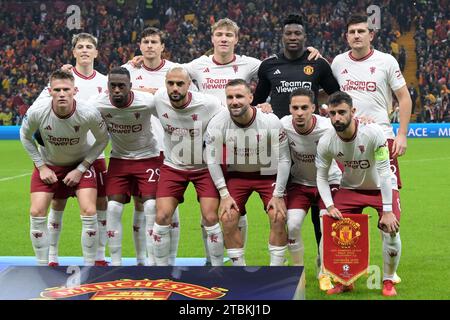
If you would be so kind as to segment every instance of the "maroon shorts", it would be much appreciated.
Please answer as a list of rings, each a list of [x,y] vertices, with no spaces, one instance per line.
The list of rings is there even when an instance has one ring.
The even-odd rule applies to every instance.
[[[77,167],[77,165],[69,166],[53,166],[47,165],[49,169],[54,171],[58,179],[57,183],[50,184],[46,184],[40,179],[39,170],[35,167],[31,179],[31,187],[30,189],[31,193],[36,192],[40,192],[53,193],[53,199],[66,199],[70,197],[74,197],[76,194],[76,190],[87,188],[97,188],[96,179],[96,174],[95,169],[91,166],[85,173],[81,178],[79,184],[74,187],[69,187],[63,183],[64,177],[71,171]]]
[[[192,182],[196,190],[198,198],[219,198],[219,194],[209,173],[208,169],[197,170],[193,171],[185,170],[179,170],[163,164],[160,169],[160,176],[156,198],[169,197],[175,197],[181,204],[184,200],[184,193],[189,183]]]
[[[111,158],[106,176],[106,192],[107,196],[118,195],[127,195],[128,203],[130,195],[142,197],[143,196],[155,197],[159,177],[160,157],[154,157],[152,158],[134,160]]]
[[[318,205],[320,210],[326,209],[324,204],[321,198],[317,187],[313,186],[308,186],[295,183],[290,183],[287,188],[287,209],[303,209],[306,213],[313,204]],[[336,193],[339,188],[339,185],[330,185],[332,196]]]
[[[258,193],[264,204],[264,210],[266,209],[268,204],[272,197],[276,181],[276,175],[262,175],[258,172],[247,173],[239,172],[228,172],[226,179],[227,187],[231,196],[235,201],[238,206],[241,215],[246,214],[245,204],[252,193],[254,191]]]
[[[97,197],[106,197],[106,186],[105,182],[107,169],[106,162],[104,158],[103,158],[95,160],[92,164],[92,165],[95,169],[97,182]]]
[[[393,146],[394,140],[392,139],[387,139],[388,143],[389,152],[390,166],[391,171],[396,175],[397,179],[397,183],[399,190],[402,186],[402,184],[401,182],[399,166],[397,158],[392,158]]]
[[[346,214],[357,214],[362,212],[365,207],[371,207],[377,210],[380,219],[383,211],[382,206],[382,198],[380,190],[366,190],[344,189],[340,188],[333,197],[335,207],[340,210],[341,213]],[[401,212],[399,194],[398,190],[393,190],[392,201],[392,206],[393,212],[399,222],[400,220]]]

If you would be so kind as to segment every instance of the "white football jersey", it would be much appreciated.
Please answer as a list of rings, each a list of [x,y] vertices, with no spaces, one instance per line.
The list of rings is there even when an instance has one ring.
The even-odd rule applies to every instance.
[[[380,189],[379,175],[376,168],[375,161],[375,151],[383,146],[387,146],[387,141],[382,129],[379,125],[374,123],[365,125],[361,124],[356,120],[352,120],[356,122],[356,131],[354,136],[348,141],[342,140],[337,134],[335,130],[330,130],[326,131],[320,140],[317,147],[316,166],[322,168],[328,168],[333,158],[344,166],[344,170],[341,182],[341,188],[353,189],[370,190]]]
[[[310,186],[317,186],[316,178],[317,176],[317,172],[315,164],[315,160],[317,152],[317,145],[321,137],[329,130],[334,130],[332,125],[330,119],[317,115],[313,114],[312,118],[313,124],[312,128],[308,132],[302,133],[298,132],[293,123],[292,115],[286,116],[281,119],[281,122],[286,131],[288,137],[291,157],[293,163],[291,169],[291,181],[295,183]],[[329,170],[328,180],[330,184],[340,184],[342,173],[335,161],[333,160]]]
[[[159,156],[160,152],[156,139],[152,132],[152,126],[150,120],[151,115],[156,115],[156,111],[154,103],[154,98],[152,94],[138,91],[130,91],[130,100],[125,107],[121,108],[112,105],[108,94],[103,94],[89,101],[97,107],[106,123],[112,144],[111,158],[128,159],[144,159]]]
[[[28,111],[21,128],[21,139],[35,164],[39,167],[45,163],[51,165],[66,166],[76,164],[85,160],[91,163],[98,157],[105,147],[108,141],[108,136],[106,126],[99,112],[93,107],[80,100],[78,101],[74,99],[74,109],[72,113],[63,118],[59,117],[53,110],[52,105],[52,98],[47,98],[36,101]],[[39,128],[45,147],[38,150],[33,142],[32,137],[34,133]],[[87,134],[90,129],[96,141],[93,145],[89,144],[87,140]]]
[[[220,111],[223,107],[218,99],[210,95],[197,92],[188,91],[188,101],[182,108],[175,108],[172,106],[166,89],[160,88],[155,95],[155,103],[158,116],[164,130],[165,159],[164,163],[169,166],[181,170],[197,170],[207,168],[203,159],[203,137],[207,126],[212,117]]]
[[[94,69],[93,74],[87,77],[78,72],[74,66],[71,71],[75,79],[75,91],[76,93],[74,97],[79,101],[81,100],[88,101],[91,97],[96,96],[103,92],[107,92],[108,86],[107,81],[107,77]],[[47,98],[51,97],[49,91],[50,89],[49,84],[44,89],[36,100],[37,101],[42,98]],[[88,143],[94,144],[95,140],[92,133],[88,133]],[[98,157],[100,158],[104,158],[104,152]]]
[[[162,59],[161,64],[154,69],[148,68],[144,64],[139,68],[134,67],[129,63],[122,65],[124,67],[130,72],[132,85],[132,89],[157,88],[161,88],[165,87],[165,79],[167,71],[175,65],[174,63],[168,60]],[[154,115],[151,119],[151,123],[153,131],[158,143],[158,148],[162,151],[164,151],[164,147],[163,142],[164,132],[160,122]]]
[[[388,54],[372,49],[368,55],[361,59],[357,60],[351,55],[351,51],[346,52],[336,56],[331,65],[332,71],[340,86],[341,91],[347,92],[353,98],[353,105],[356,109],[356,116],[366,116],[372,118],[377,123],[382,126],[387,138],[394,138],[394,134],[392,128],[389,118],[389,112],[392,107],[392,90],[395,91],[406,85],[405,79],[402,74],[398,63],[394,57]]]
[[[282,161],[286,162],[290,162],[288,142],[286,134],[277,116],[271,113],[267,114],[252,106],[253,116],[250,122],[244,127],[238,123],[234,122],[228,109],[223,110],[213,118],[208,126],[205,140],[207,147],[207,155],[208,163],[221,164],[223,159],[222,152],[222,146],[226,145],[226,161],[227,171],[248,172],[260,172],[263,174],[277,174],[278,162]]]
[[[228,82],[233,79],[242,79],[249,83],[253,79],[257,79],[257,73],[261,61],[254,58],[242,55],[235,55],[233,60],[229,63],[223,64],[216,62],[213,55],[209,56],[202,56],[188,63],[183,65],[189,73],[192,79],[197,84],[199,92],[207,93],[219,98],[222,103],[226,105],[225,87]]]

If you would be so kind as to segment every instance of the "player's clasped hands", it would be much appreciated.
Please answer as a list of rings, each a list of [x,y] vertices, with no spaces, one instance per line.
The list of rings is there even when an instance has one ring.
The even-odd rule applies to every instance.
[[[39,172],[40,178],[45,184],[52,184],[58,181],[57,177],[53,170],[44,165],[44,166],[38,168]]]
[[[65,184],[69,187],[73,187],[77,185],[80,181],[83,174],[83,173],[78,170],[79,169],[75,169],[71,171],[64,177],[63,182]]]

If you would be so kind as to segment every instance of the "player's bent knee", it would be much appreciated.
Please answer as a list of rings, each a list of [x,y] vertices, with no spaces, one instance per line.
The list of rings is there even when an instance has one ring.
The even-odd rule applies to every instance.
[[[31,207],[30,210],[30,215],[33,217],[45,217],[47,214],[47,210],[46,208],[38,207]]]
[[[94,216],[97,212],[96,208],[93,204],[92,206],[88,206],[86,207],[80,208],[80,215],[85,216]]]

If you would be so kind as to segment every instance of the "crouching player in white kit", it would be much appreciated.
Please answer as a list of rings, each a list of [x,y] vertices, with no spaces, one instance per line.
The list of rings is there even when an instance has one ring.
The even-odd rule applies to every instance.
[[[229,256],[234,266],[245,266],[244,250],[242,235],[239,229],[239,218],[245,211],[245,204],[253,191],[258,192],[268,213],[270,224],[269,250],[271,266],[284,266],[287,244],[286,221],[286,207],[284,197],[287,181],[289,177],[290,161],[289,149],[286,134],[278,118],[272,114],[266,114],[250,105],[253,98],[249,85],[242,79],[229,80],[225,88],[228,110],[223,110],[213,118],[207,128],[206,143],[206,156],[209,170],[212,178],[221,196],[219,215],[223,227],[225,244]],[[221,167],[223,157],[222,153],[224,144],[227,150],[225,163],[227,171],[225,177]]]
[[[49,257],[49,238],[47,226],[47,211],[53,198],[64,199],[76,195],[79,203],[82,226],[81,242],[85,265],[94,265],[98,242],[98,230],[96,210],[96,201],[97,195],[95,170],[90,166],[101,153],[108,143],[108,137],[105,124],[97,110],[81,102],[74,99],[75,90],[73,74],[58,70],[50,76],[50,88],[51,98],[41,99],[29,109],[20,131],[21,141],[34,163],[35,167],[31,180],[31,206],[30,210],[31,218],[30,234],[32,243],[39,265],[47,265]],[[33,140],[33,135],[36,130],[40,130],[45,147],[38,149]],[[87,143],[87,134],[90,129],[96,140],[92,146]]]
[[[317,115],[313,114],[315,109],[314,100],[314,92],[308,89],[300,88],[292,92],[290,96],[290,104],[289,108],[291,115],[282,118],[281,122],[286,131],[288,137],[292,162],[290,183],[287,189],[287,206],[288,248],[291,254],[293,265],[303,266],[304,247],[301,234],[301,230],[304,219],[312,204],[316,204],[322,211],[325,207],[317,189],[315,159],[317,151],[317,143],[327,130],[333,130],[330,119]],[[341,171],[333,159],[330,169],[328,179],[329,184],[332,190],[337,190],[339,186],[342,175]],[[322,272],[322,268],[320,268],[318,277],[321,290],[327,290],[332,288],[330,277]]]
[[[150,216],[154,216],[156,211],[155,204],[156,191],[159,175],[159,168],[162,163],[159,146],[153,133],[150,119],[152,115],[156,115],[152,94],[131,90],[130,74],[128,70],[122,67],[111,70],[108,76],[108,84],[109,94],[105,93],[89,101],[98,108],[107,125],[112,142],[112,150],[106,178],[106,191],[108,198],[107,221],[107,232],[110,251],[113,266],[121,266],[122,246],[122,216],[124,204],[128,203],[132,194],[144,206],[145,220],[150,220]],[[145,265],[145,255],[137,253],[137,265]],[[145,234],[149,239],[152,226],[150,226]]]
[[[363,125],[354,118],[355,110],[352,103],[352,99],[346,92],[336,92],[329,97],[329,115],[335,130],[330,130],[320,139],[317,149],[316,163],[317,169],[317,186],[327,209],[327,214],[335,219],[342,219],[342,213],[361,213],[365,207],[375,208],[379,214],[378,227],[382,230],[384,271],[382,295],[387,296],[395,296],[396,292],[393,281],[399,262],[401,247],[399,235],[400,206],[398,190],[394,189],[389,162],[389,152],[386,138],[381,127],[377,124]],[[332,199],[332,197],[328,183],[328,173],[333,158],[344,165],[344,170],[340,188]],[[335,294],[353,290],[353,284],[348,286],[338,283],[334,288],[327,291],[328,294]]]

